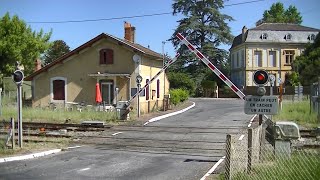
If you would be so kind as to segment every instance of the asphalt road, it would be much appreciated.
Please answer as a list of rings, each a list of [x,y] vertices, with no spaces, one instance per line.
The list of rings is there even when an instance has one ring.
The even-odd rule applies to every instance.
[[[157,179],[161,180],[170,179],[178,179],[189,180],[199,179],[220,159],[225,155],[225,144],[226,134],[231,133],[239,133],[242,128],[246,128],[251,117],[243,113],[243,100],[237,100],[193,99],[190,99],[196,103],[195,107],[181,114],[169,117],[156,122],[150,123],[146,126],[122,126],[114,127],[109,130],[96,135],[79,137],[81,143],[86,142],[87,144],[80,148],[68,150],[57,154],[35,159],[29,160],[9,162],[0,164],[0,179],[12,180],[21,179],[31,179],[35,180],[40,179],[79,179],[83,180],[92,179]]]

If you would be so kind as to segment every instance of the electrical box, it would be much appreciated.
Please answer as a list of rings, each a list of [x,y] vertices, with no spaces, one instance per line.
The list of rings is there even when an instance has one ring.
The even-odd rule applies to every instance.
[[[300,138],[300,133],[298,125],[296,123],[287,121],[278,121],[280,122],[276,122],[274,127],[275,129],[275,139],[282,140],[295,140]]]

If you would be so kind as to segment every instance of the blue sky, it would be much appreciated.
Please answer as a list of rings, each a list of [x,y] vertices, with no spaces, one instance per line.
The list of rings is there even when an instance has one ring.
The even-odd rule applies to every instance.
[[[52,23],[31,23],[34,22],[41,22],[96,19],[102,19],[133,16],[149,14],[172,12],[172,0],[92,0],[88,1],[84,0],[29,0],[1,0],[0,5],[0,16],[3,16],[7,11],[12,15],[17,15],[31,26],[33,30],[39,31],[42,28],[46,33],[52,29],[53,33],[51,37],[51,41],[59,39],[63,40],[73,49],[88,41],[103,32],[122,38],[124,37],[123,25],[126,20],[136,27],[136,42],[146,47],[149,45],[151,49],[160,53],[162,52],[162,41],[168,40],[179,23],[175,22],[183,16],[173,16],[172,14],[157,16],[134,18],[127,18],[114,20],[78,23],[62,23],[58,24]],[[254,27],[256,21],[262,17],[264,10],[269,9],[272,4],[279,0],[266,0],[262,1],[239,5],[227,6],[221,12],[233,17],[235,21],[229,23],[233,35],[241,34],[241,30],[244,25],[250,28]],[[320,29],[320,14],[319,10],[320,0],[280,0],[286,8],[290,5],[296,6],[303,16],[303,25]],[[169,42],[164,45],[165,52],[172,56],[176,55],[173,46]],[[245,2],[254,0],[226,0],[225,5],[235,4]],[[222,47],[228,49],[230,45],[226,45]]]

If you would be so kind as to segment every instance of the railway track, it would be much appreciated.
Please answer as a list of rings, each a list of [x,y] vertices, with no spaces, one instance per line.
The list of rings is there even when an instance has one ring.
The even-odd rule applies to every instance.
[[[90,124],[67,124],[45,123],[23,122],[23,131],[24,141],[42,142],[48,140],[44,139],[34,138],[32,137],[42,137],[67,138],[77,140],[82,143],[90,144],[94,144],[108,148],[122,150],[135,150],[139,151],[146,149],[157,152],[186,152],[199,155],[196,151],[202,152],[202,154],[210,156],[209,155],[214,152],[222,152],[225,145],[225,140],[211,140],[216,136],[225,136],[227,134],[235,134],[246,130],[238,127],[199,127],[177,126],[127,126],[123,125],[117,126]],[[300,130],[301,138],[315,138],[316,134],[315,130]],[[319,145],[307,144],[302,146],[305,148],[320,148]],[[126,136],[112,136],[116,132],[120,132],[126,134]],[[3,135],[8,134],[7,130],[0,132]],[[5,128],[0,125],[0,130]],[[17,138],[18,133],[15,133]],[[135,136],[130,136],[135,133]],[[174,136],[178,138],[171,138]]]

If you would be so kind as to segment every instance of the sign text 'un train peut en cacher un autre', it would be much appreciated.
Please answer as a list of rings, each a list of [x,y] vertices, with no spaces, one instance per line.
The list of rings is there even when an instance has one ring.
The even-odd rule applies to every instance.
[[[247,95],[245,98],[245,103],[244,110],[245,114],[260,114],[273,115],[278,113],[278,97],[276,96],[257,96]]]

